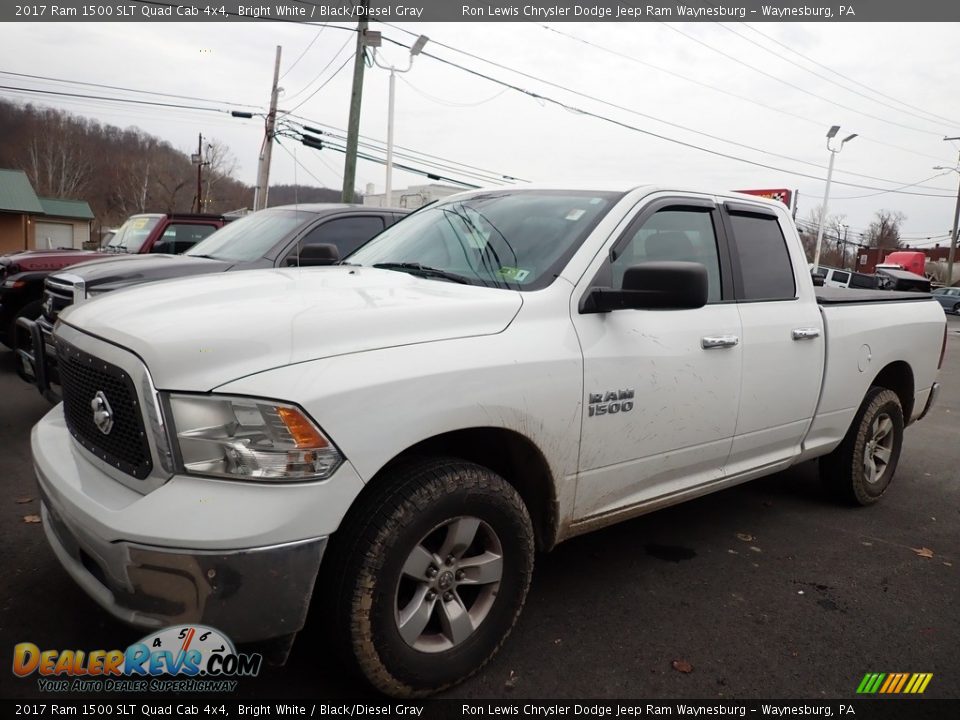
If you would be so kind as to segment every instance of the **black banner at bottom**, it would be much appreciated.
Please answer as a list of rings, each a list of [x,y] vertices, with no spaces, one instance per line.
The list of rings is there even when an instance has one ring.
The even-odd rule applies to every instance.
[[[404,717],[438,719],[506,717],[545,718],[565,717],[582,719],[603,718],[673,717],[690,718],[847,718],[859,720],[906,720],[960,717],[960,700],[915,699],[773,700],[601,700],[470,700],[436,699],[408,702],[396,700],[392,701],[263,700],[256,701],[203,697],[145,701],[141,698],[79,699],[53,697],[40,700],[0,700],[0,718],[113,717],[161,717],[202,719],[284,717],[305,718],[358,717]]]

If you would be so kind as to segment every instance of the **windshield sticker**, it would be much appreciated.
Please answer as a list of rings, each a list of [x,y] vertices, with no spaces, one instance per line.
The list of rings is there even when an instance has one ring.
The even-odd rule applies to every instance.
[[[522,282],[530,275],[530,271],[514,267],[506,267],[506,266],[499,269],[496,274],[500,277],[509,281],[518,282],[518,283]]]
[[[140,219],[136,219],[131,222],[130,228],[134,230],[139,230],[144,228],[147,224],[147,219],[142,218]]]
[[[574,221],[578,220],[585,214],[585,210],[581,209],[574,209],[567,214],[565,218],[570,221]]]

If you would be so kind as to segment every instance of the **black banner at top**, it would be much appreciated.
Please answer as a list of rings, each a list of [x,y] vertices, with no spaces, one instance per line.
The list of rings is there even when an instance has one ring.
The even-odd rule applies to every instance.
[[[697,22],[721,21],[772,22],[940,22],[960,20],[960,3],[948,0],[844,0],[840,2],[809,0],[695,0],[669,2],[665,0],[543,0],[531,2],[508,0],[349,0],[329,2],[300,0],[277,0],[257,2],[219,2],[215,0],[168,2],[149,0],[121,0],[117,2],[98,2],[94,0],[58,0],[58,2],[4,3],[0,7],[0,22],[299,22],[308,23],[353,22],[361,19],[386,21],[567,22],[645,22],[650,21]]]

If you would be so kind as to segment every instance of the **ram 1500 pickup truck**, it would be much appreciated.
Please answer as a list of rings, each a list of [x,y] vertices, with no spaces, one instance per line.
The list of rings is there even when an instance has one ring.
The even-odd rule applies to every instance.
[[[24,380],[37,386],[42,395],[55,404],[60,401],[57,360],[52,338],[53,326],[61,310],[76,302],[82,302],[105,293],[145,283],[204,274],[264,268],[331,264],[350,253],[407,214],[407,210],[340,204],[318,203],[267,208],[234,221],[181,254],[115,255],[46,277],[41,316],[36,321],[25,319],[19,321],[22,332],[30,338],[28,346],[18,348],[18,372]]]
[[[64,310],[54,332],[65,398],[33,428],[32,443],[46,537],[69,574],[111,614],[147,629],[190,622],[215,627],[238,642],[290,640],[303,626],[312,600],[331,632],[323,638],[380,690],[400,696],[422,695],[454,684],[482,667],[507,637],[525,602],[536,553],[579,534],[818,458],[822,475],[839,497],[868,506],[889,491],[908,424],[922,418],[934,400],[947,329],[939,303],[916,293],[814,289],[796,230],[783,204],[744,195],[645,186],[619,191],[508,189],[463,193],[412,214],[333,267],[258,270],[146,285]]]

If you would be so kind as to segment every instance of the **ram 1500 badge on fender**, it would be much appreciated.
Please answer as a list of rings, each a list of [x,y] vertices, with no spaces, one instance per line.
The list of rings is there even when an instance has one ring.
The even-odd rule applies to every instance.
[[[32,443],[48,540],[65,568],[85,590],[113,615],[145,628],[177,621],[210,624],[240,642],[293,638],[314,599],[344,657],[380,690],[405,697],[426,694],[460,681],[485,664],[510,632],[524,604],[535,554],[580,533],[820,457],[821,474],[841,498],[867,506],[885,494],[894,476],[906,426],[924,416],[935,397],[946,329],[940,304],[921,294],[814,289],[795,227],[783,204],[743,195],[642,187],[617,192],[515,189],[465,193],[414,213],[333,268],[259,270],[149,284],[64,310],[54,331],[65,399],[34,427]]]

